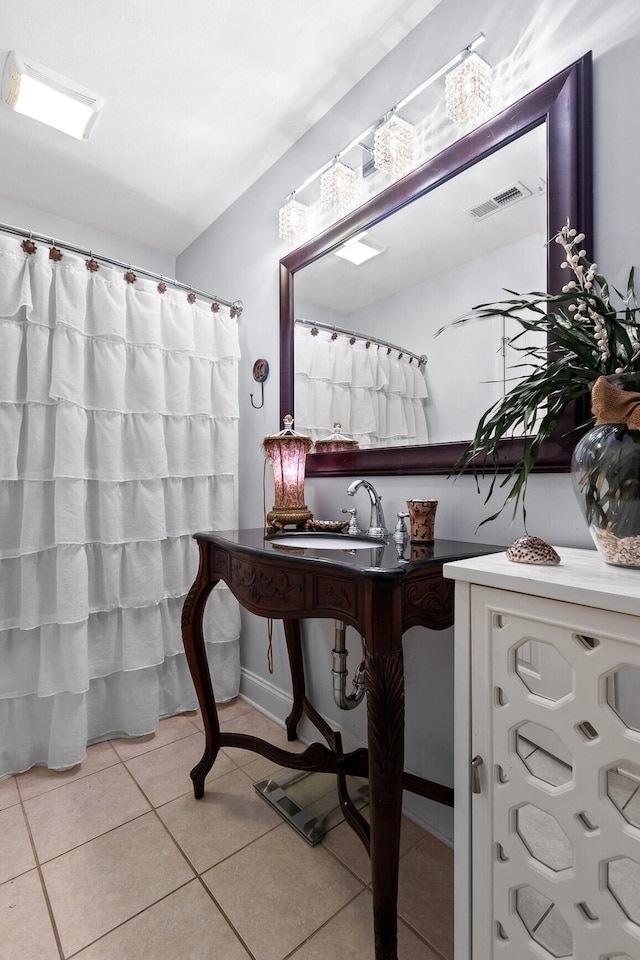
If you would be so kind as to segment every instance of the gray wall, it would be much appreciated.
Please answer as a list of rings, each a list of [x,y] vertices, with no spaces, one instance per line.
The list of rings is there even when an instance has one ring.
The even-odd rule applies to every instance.
[[[92,250],[95,254],[107,257],[158,273],[168,278],[175,278],[176,265],[175,257],[133,240],[101,231],[90,226],[56,216],[45,211],[16,202],[7,197],[0,196],[0,222],[15,227],[48,237],[53,237],[74,246]]]
[[[491,63],[500,64],[499,75],[519,96],[590,50],[594,53],[595,169],[595,255],[602,269],[617,284],[624,284],[629,265],[640,262],[640,192],[635,189],[638,140],[637,125],[626,109],[637,100],[640,66],[640,7],[635,0],[590,0],[557,2],[446,0],[178,258],[179,277],[200,286],[216,285],[243,298],[246,307],[242,319],[240,525],[262,527],[263,507],[261,438],[279,428],[278,391],[278,262],[288,249],[277,237],[278,210],[286,194],[373,120],[482,31],[488,37],[480,52]],[[410,768],[432,778],[452,783],[452,631],[439,634],[415,628],[406,636],[405,651],[407,670],[407,763]],[[476,532],[477,525],[489,512],[470,477],[453,482],[443,477],[422,476],[374,480],[383,496],[388,519],[413,495],[438,498],[437,534],[443,537],[507,544],[524,530],[520,518],[511,525],[509,514]],[[538,475],[532,480],[527,501],[528,530],[558,545],[591,547],[567,475]],[[279,717],[287,712],[281,695],[289,690],[284,642],[277,628],[274,637],[275,671],[270,677],[266,669],[266,622],[245,614],[243,628],[243,683],[250,696]],[[364,711],[344,715],[333,706],[330,693],[331,622],[308,622],[307,665],[312,696],[320,711],[357,736],[364,739]],[[320,518],[334,518],[347,503],[345,479],[310,479],[306,488],[308,505]],[[408,798],[409,811],[447,839],[453,837],[450,812],[426,801]],[[262,411],[250,408],[251,367],[257,357],[266,357],[272,367]],[[352,662],[357,660],[357,642],[352,640]],[[273,503],[267,486],[267,509]]]

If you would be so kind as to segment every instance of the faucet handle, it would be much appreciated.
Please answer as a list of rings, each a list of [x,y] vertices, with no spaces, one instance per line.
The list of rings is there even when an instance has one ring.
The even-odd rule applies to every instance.
[[[409,534],[407,529],[405,519],[410,516],[408,512],[397,511],[397,521],[393,536],[394,541],[397,543],[405,543],[409,538]]]
[[[357,523],[357,509],[355,508],[348,509],[343,507],[340,511],[344,514],[350,514],[350,518],[347,533],[351,536],[358,536],[361,532]]]

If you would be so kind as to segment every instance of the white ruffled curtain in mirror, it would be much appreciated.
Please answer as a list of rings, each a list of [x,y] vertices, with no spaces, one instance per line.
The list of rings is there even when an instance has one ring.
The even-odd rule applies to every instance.
[[[333,423],[340,422],[343,433],[364,447],[379,447],[422,444],[429,442],[424,402],[428,394],[423,368],[417,362],[372,342],[368,348],[366,338],[353,338],[318,328],[314,334],[308,326],[295,324],[295,429],[309,436],[315,441],[333,433]]]
[[[0,776],[39,764],[62,770],[83,760],[86,743],[121,735],[137,736],[154,731],[160,718],[198,706],[182,646],[180,623],[182,603],[197,571],[198,550],[191,536],[196,530],[232,528],[237,520],[238,393],[237,378],[239,352],[237,322],[223,309],[213,315],[208,302],[188,303],[185,293],[140,277],[128,284],[121,271],[102,265],[92,273],[84,259],[66,252],[57,263],[42,244],[29,255],[15,238],[0,236],[0,699]],[[227,587],[219,586],[208,602],[205,627],[217,698],[224,701],[238,694],[240,609]]]

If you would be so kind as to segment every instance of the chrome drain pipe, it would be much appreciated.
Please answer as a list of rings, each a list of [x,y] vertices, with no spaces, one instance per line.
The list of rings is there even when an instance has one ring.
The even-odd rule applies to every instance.
[[[347,696],[346,689],[348,672],[347,667],[347,659],[348,653],[345,640],[346,626],[344,622],[335,620],[335,646],[332,652],[333,665],[332,669],[334,702],[341,710],[350,710],[356,707],[363,699],[366,687],[365,676],[365,664],[364,659],[356,669],[353,681],[353,692]]]

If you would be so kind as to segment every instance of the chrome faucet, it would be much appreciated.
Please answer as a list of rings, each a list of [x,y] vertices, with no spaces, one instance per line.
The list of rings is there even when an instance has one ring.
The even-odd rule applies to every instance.
[[[382,507],[381,498],[371,483],[364,479],[359,479],[352,482],[347,489],[347,494],[352,497],[360,487],[364,487],[368,492],[371,502],[371,506],[370,525],[368,531],[369,536],[381,539],[387,535],[387,531]]]

